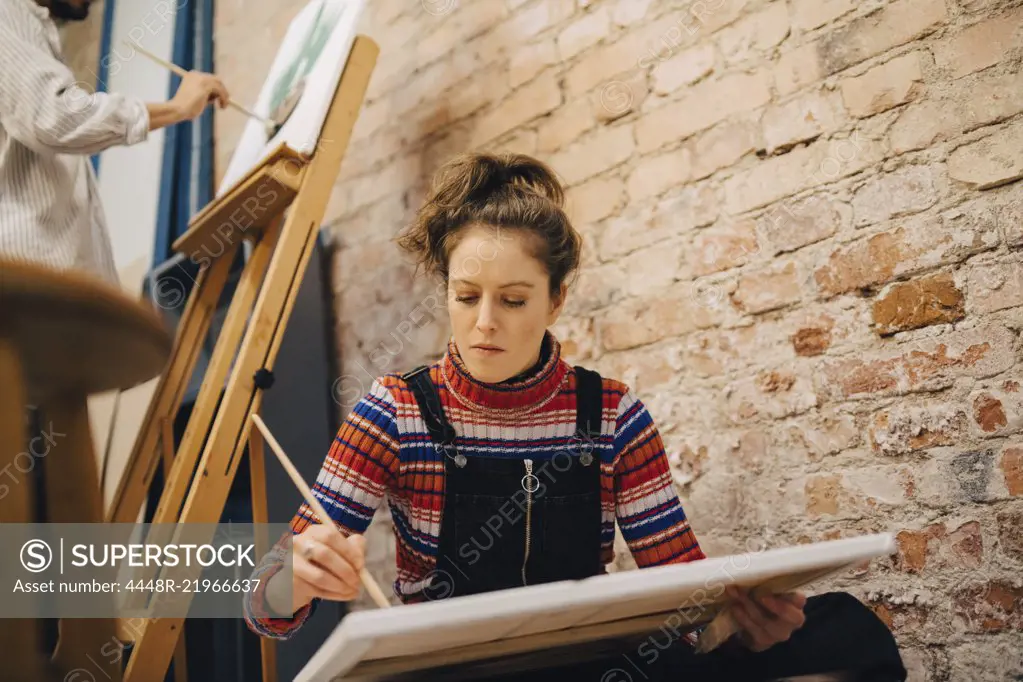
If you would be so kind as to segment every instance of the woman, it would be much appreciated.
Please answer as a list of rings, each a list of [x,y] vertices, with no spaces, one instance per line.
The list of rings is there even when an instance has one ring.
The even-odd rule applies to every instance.
[[[318,599],[351,600],[358,595],[365,548],[362,535],[386,492],[397,536],[397,597],[409,603],[600,574],[611,558],[616,521],[639,568],[705,559],[674,488],[661,438],[644,404],[625,384],[563,361],[559,342],[549,331],[565,306],[569,278],[579,265],[581,241],[563,211],[563,189],[546,165],[522,155],[468,154],[451,162],[415,222],[399,241],[426,269],[446,282],[452,335],[444,358],[431,366],[379,378],[342,425],[313,488],[346,539],[311,521],[312,511],[303,504],[292,522],[294,556],[291,573],[281,571],[280,558],[261,567],[267,591],[252,595],[248,623],[260,635],[285,639],[303,623]],[[736,591],[732,608],[742,634],[711,655],[693,656],[690,639],[645,674],[672,676],[697,671],[765,678],[829,670],[835,659],[819,660],[822,642],[867,633],[888,635],[886,655],[895,662],[891,679],[902,679],[897,649],[881,622],[849,596],[806,597],[797,593],[754,600]],[[848,612],[839,629],[803,624],[820,612]],[[595,661],[572,670],[599,674],[606,664]],[[268,604],[291,618],[258,618]],[[291,587],[291,603],[280,603]]]

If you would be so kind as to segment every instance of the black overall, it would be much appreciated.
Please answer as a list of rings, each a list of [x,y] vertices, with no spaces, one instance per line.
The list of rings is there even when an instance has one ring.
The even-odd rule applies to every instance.
[[[436,567],[424,597],[435,600],[561,580],[582,579],[606,572],[600,558],[601,537],[600,462],[593,443],[600,434],[602,389],[600,374],[577,366],[577,430],[570,447],[525,460],[512,457],[465,456],[458,451],[455,432],[446,417],[426,366],[403,375],[417,401],[435,449],[445,455],[445,495]],[[696,655],[685,641],[668,642],[663,633],[590,645],[582,654],[578,648],[531,653],[521,673],[487,673],[487,665],[477,664],[469,675],[459,667],[398,677],[394,680],[457,680],[468,679],[545,681],[578,678],[604,682],[688,680],[770,680],[781,677],[838,671],[858,671],[851,679],[879,682],[902,682],[906,674],[895,641],[887,627],[855,598],[842,592],[809,597],[805,608],[806,624],[788,640],[758,654],[729,643],[707,655]],[[508,670],[510,658],[490,667]]]

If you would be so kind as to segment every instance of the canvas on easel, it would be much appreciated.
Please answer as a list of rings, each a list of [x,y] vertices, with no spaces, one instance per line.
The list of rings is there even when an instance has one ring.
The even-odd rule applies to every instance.
[[[529,672],[555,660],[560,663],[605,641],[641,637],[666,626],[680,634],[710,622],[725,601],[724,588],[729,585],[780,592],[795,590],[866,561],[896,552],[896,542],[892,534],[877,534],[596,576],[592,578],[510,589],[384,610],[361,611],[348,614],[294,682],[312,682],[401,680],[403,675],[430,673],[431,678],[458,680],[485,679],[482,669],[505,674],[518,672],[527,680]]]
[[[340,76],[352,48],[358,22],[363,12],[366,0],[312,0],[298,14],[290,24],[252,110],[279,125],[269,132],[258,120],[248,120],[218,190],[218,195],[222,194],[262,160],[282,145],[301,155],[311,154],[319,143],[323,124]]]

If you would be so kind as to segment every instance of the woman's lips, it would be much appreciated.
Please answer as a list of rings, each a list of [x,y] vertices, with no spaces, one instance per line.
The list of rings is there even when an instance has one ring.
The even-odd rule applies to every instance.
[[[473,351],[485,357],[493,356],[504,352],[503,350],[497,347],[491,346],[473,346]]]

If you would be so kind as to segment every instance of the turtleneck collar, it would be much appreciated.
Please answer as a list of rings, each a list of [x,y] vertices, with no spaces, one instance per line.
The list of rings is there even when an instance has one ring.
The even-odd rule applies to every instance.
[[[561,358],[560,343],[548,330],[544,336],[540,360],[531,370],[500,383],[484,383],[473,378],[460,355],[453,338],[449,340],[447,351],[440,364],[446,388],[463,404],[470,409],[491,413],[495,416],[515,417],[529,413],[545,405],[557,395],[567,375],[569,367]]]

